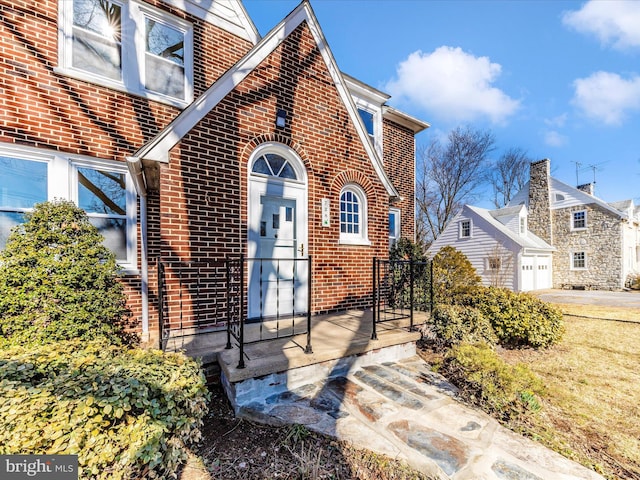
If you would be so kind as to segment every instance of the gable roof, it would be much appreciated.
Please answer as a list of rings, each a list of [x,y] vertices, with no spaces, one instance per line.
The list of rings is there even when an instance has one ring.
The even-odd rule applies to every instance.
[[[553,177],[550,177],[550,190],[560,193],[565,193],[572,196],[577,202],[576,204],[596,204],[618,217],[623,219],[627,219],[628,215],[601,199],[569,185]],[[511,200],[508,204],[507,207],[516,206],[522,204],[529,207],[529,192],[530,182],[527,182],[523,187]],[[551,199],[551,209],[564,208],[569,205],[558,205]]]
[[[154,161],[168,163],[169,151],[199,122],[284,41],[297,27],[306,22],[319,50],[340,97],[349,115],[366,152],[379,178],[390,196],[400,197],[384,170],[382,160],[369,140],[368,135],[347,86],[346,82],[338,68],[335,60],[308,0],[304,1],[266,35],[241,59],[154,137],[137,151],[129,161],[133,163],[139,160]]]
[[[464,208],[470,211],[487,222],[491,227],[512,241],[517,245],[525,249],[546,250],[551,251],[556,249],[542,239],[531,232],[527,231],[526,235],[520,235],[510,229],[496,218],[504,216],[513,216],[514,213],[518,213],[524,206],[505,208],[491,211],[486,209],[465,204]]]
[[[254,45],[259,41],[260,37],[258,31],[243,5],[241,0],[162,0],[166,3],[188,13],[200,19],[217,26],[244,39],[249,41]]]

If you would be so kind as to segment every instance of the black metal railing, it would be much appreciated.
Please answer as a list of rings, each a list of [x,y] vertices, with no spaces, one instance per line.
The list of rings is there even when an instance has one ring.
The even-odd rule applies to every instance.
[[[227,304],[225,268],[225,261],[193,261],[163,260],[157,259],[156,263],[158,282],[157,306],[163,350],[171,337],[182,337],[221,330],[224,328],[227,311]]]
[[[305,353],[312,353],[311,334],[312,261],[310,256],[302,259],[250,258],[242,256],[223,260],[188,262],[173,260],[157,260],[158,292],[158,313],[163,350],[167,347],[170,339],[219,331],[226,331],[227,338],[226,347],[230,349],[235,345],[239,348],[239,368],[245,368],[245,345],[258,342],[307,334]]]
[[[306,335],[305,353],[312,353],[311,332],[312,258],[247,258],[242,256],[237,259],[227,259],[228,310],[227,319],[227,349],[233,348],[233,340],[239,349],[239,359],[238,368],[246,367],[244,345],[270,340]],[[254,288],[245,295],[245,280]]]
[[[372,339],[377,339],[377,325],[386,322],[409,319],[409,329],[414,330],[414,315],[415,311],[431,312],[433,304],[433,265],[431,261],[398,260],[381,259],[374,256],[372,269],[373,279],[372,305],[373,317]]]

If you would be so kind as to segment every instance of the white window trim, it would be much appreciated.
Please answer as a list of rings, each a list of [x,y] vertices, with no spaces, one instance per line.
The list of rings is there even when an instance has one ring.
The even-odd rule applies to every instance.
[[[588,256],[586,251],[582,250],[578,250],[574,251],[570,251],[570,270],[577,271],[583,271],[588,270]],[[583,253],[584,255],[584,267],[575,267],[574,262],[574,254],[576,254],[577,253]]]
[[[527,216],[524,215],[519,217],[519,234],[522,236],[526,235],[528,226],[527,223]]]
[[[572,211],[570,220],[571,224],[571,231],[583,231],[588,229],[588,214],[586,209],[582,210]],[[584,222],[585,226],[583,227],[576,227],[574,226],[575,214],[577,213],[584,213]]]
[[[380,158],[383,158],[383,129],[382,125],[383,121],[382,116],[382,109],[380,106],[358,97],[353,97],[357,109],[365,110],[373,115],[374,139],[373,145],[380,156]],[[358,113],[358,118],[361,122],[359,111]]]
[[[137,266],[137,196],[133,182],[125,163],[94,158],[89,156],[68,154],[48,151],[41,149],[11,145],[0,145],[0,155],[19,159],[44,162],[48,164],[47,175],[47,200],[52,201],[57,198],[63,198],[78,203],[77,173],[77,167],[97,168],[125,174],[126,182],[126,212],[127,228],[126,232],[127,250],[127,261],[118,260],[118,264],[121,268],[122,273],[131,275],[139,273]],[[16,209],[22,211],[32,211],[32,207],[28,209]]]
[[[121,0],[109,0],[121,6],[122,26],[122,80],[118,81],[73,67],[72,60],[73,0],[59,0],[58,39],[58,66],[54,68],[55,72],[73,78],[181,108],[184,108],[193,101],[194,67],[194,42],[193,25],[157,8],[131,1]],[[145,45],[144,36],[145,17],[150,17],[157,21],[180,31],[184,34],[184,54],[185,98],[181,99],[148,90],[144,86]],[[131,44],[135,54],[130,54]]]
[[[341,213],[341,200],[343,193],[349,191],[356,195],[360,203],[360,233],[356,234],[342,233],[342,222],[340,217],[338,222],[340,235],[339,240],[339,244],[352,245],[359,245],[370,246],[371,243],[368,237],[368,230],[367,199],[364,190],[358,185],[353,183],[349,183],[342,188],[339,195],[338,204],[339,205],[338,212],[339,216]]]
[[[473,238],[473,221],[470,219],[461,219],[458,224],[458,233],[459,239],[464,239]],[[463,223],[466,223],[464,222],[469,222],[469,235],[467,236],[463,236]]]
[[[393,236],[389,233],[390,246],[393,246],[401,237],[401,210],[397,208],[390,208],[388,212],[394,214],[395,222],[394,228],[397,235]]]

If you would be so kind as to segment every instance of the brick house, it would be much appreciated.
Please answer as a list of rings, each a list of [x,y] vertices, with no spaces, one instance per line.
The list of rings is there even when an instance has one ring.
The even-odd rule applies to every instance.
[[[274,262],[247,262],[246,284],[248,316],[268,316],[288,308],[294,313],[307,303],[314,314],[370,306],[372,256],[387,257],[390,243],[401,237],[414,238],[414,136],[429,125],[387,105],[388,95],[340,72],[309,3],[303,2],[264,37],[260,36],[240,1],[154,0],[44,0],[40,2],[0,0],[2,44],[0,155],[0,249],[11,227],[22,221],[22,214],[39,201],[70,198],[86,211],[122,265],[129,304],[134,314],[134,329],[151,345],[157,344],[164,306],[178,305],[180,323],[198,329],[206,302],[209,327],[220,321],[220,291],[211,285],[225,270],[214,262],[230,257],[273,258]],[[178,265],[189,265],[190,284],[184,283]],[[290,269],[288,288],[281,270]],[[297,262],[312,255],[313,263]]]

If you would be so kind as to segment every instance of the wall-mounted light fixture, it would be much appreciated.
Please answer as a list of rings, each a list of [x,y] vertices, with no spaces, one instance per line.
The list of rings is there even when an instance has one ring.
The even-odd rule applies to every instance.
[[[284,128],[286,125],[286,115],[287,117],[286,111],[282,109],[278,109],[277,111],[276,118],[276,127],[280,128]]]

